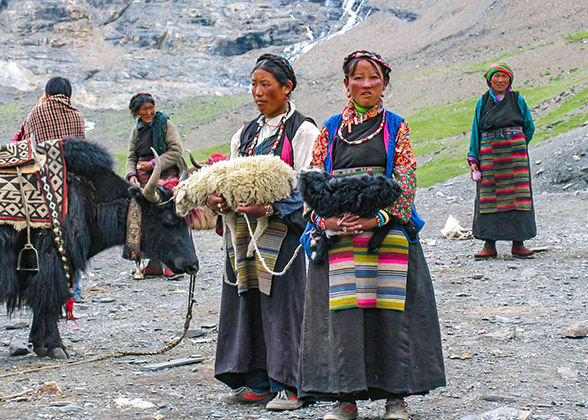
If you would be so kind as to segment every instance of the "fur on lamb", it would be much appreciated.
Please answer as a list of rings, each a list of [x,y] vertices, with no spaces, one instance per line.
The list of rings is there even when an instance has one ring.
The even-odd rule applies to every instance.
[[[395,181],[379,174],[369,174],[335,177],[319,169],[308,169],[301,172],[298,176],[298,186],[304,200],[317,214],[324,218],[342,215],[346,213],[354,214],[366,218],[373,218],[378,211],[391,205],[401,196],[402,190]],[[338,240],[339,233],[331,231],[314,233],[311,243],[312,253],[310,259],[317,264],[322,263],[327,255],[330,244]],[[376,229],[369,243],[369,251],[375,253],[390,229],[393,223],[388,224]]]
[[[208,196],[214,193],[221,194],[232,209],[236,209],[240,204],[263,204],[272,203],[288,197],[296,186],[296,172],[278,157],[266,155],[249,157],[240,157],[225,161],[221,161],[192,174],[187,180],[180,182],[174,191],[177,210],[179,214],[185,214],[192,208],[204,206]],[[257,242],[269,224],[267,216],[257,220],[257,224],[252,240],[249,245],[247,253],[247,258],[252,258],[254,254],[253,239]],[[232,210],[229,214],[221,214],[231,233],[231,240],[235,246],[236,214]]]

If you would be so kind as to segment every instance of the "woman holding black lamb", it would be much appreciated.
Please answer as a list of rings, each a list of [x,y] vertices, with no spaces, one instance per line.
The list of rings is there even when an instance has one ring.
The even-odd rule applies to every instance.
[[[339,239],[330,245],[327,260],[318,264],[310,263],[307,283],[300,366],[299,398],[313,400],[330,400],[336,402],[331,411],[325,414],[324,420],[354,419],[358,417],[356,400],[371,399],[386,399],[384,419],[405,420],[409,418],[404,397],[422,393],[446,385],[434,291],[424,255],[412,226],[420,221],[413,207],[416,184],[415,172],[416,161],[411,149],[408,124],[403,118],[384,109],[383,93],[389,81],[390,67],[379,55],[368,51],[356,51],[345,58],[343,65],[344,81],[350,100],[343,112],[326,121],[314,146],[312,166],[338,177],[372,174],[381,174],[396,181],[403,191],[396,201],[369,216],[345,213],[325,218],[309,207],[307,217],[314,225],[314,236],[326,230],[338,233]],[[374,231],[385,227],[387,233],[373,254],[367,247]]]

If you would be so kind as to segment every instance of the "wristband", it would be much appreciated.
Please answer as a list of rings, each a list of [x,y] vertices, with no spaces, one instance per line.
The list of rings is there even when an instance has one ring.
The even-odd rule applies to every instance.
[[[386,224],[390,222],[390,216],[387,211],[383,210],[379,210],[380,213],[384,219],[384,224]]]
[[[375,216],[378,223],[377,227],[381,227],[388,223],[390,220],[390,218],[388,214],[383,210],[381,210],[377,212],[376,216]]]
[[[324,219],[320,216],[319,216],[313,211],[311,212],[310,219],[315,226],[323,231],[326,230],[325,223]]]
[[[273,204],[269,203],[265,205],[264,204],[265,212],[265,216],[268,217],[272,216],[274,213],[274,208]]]
[[[325,229],[326,231],[325,223],[324,219],[322,217],[318,216],[316,216],[316,218],[315,225],[320,229],[324,231]]]

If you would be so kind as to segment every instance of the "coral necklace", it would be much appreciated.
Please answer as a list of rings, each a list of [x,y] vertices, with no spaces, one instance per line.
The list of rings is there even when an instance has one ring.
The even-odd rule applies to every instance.
[[[288,106],[280,122],[278,134],[274,143],[269,153],[271,155],[275,155],[276,150],[278,146],[282,139],[283,134],[285,125],[285,121],[288,115],[289,111],[289,106]],[[248,156],[252,156],[257,145],[258,140],[261,131],[265,124],[266,120],[266,116],[264,114],[262,117],[262,121],[257,130],[254,138],[248,150]]]
[[[338,136],[341,140],[350,145],[355,145],[363,143],[368,141],[378,135],[382,130],[384,126],[385,122],[385,116],[383,112],[382,113],[382,119],[376,131],[366,137],[357,140],[351,141],[347,140],[343,135],[342,130],[343,124],[339,127],[338,132]],[[350,128],[349,131],[351,131]]]

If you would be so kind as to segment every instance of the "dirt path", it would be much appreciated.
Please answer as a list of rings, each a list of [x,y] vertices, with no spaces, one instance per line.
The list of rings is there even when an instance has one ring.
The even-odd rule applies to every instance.
[[[434,280],[442,329],[448,386],[425,397],[409,398],[410,409],[415,420],[455,419],[505,406],[533,412],[533,419],[579,420],[588,418],[588,339],[568,340],[562,336],[568,326],[587,317],[588,291],[588,252],[585,239],[588,234],[586,219],[578,216],[588,214],[588,194],[539,194],[536,199],[539,236],[528,245],[550,248],[533,260],[522,261],[511,259],[507,245],[499,242],[499,259],[487,262],[472,261],[471,255],[481,247],[477,240],[453,241],[442,238],[439,231],[451,213],[467,227],[471,219],[471,181],[464,179],[420,191],[418,197],[421,212],[428,222],[422,233],[422,242]],[[55,395],[28,395],[0,403],[0,419],[129,419],[251,419],[320,418],[329,404],[319,403],[291,413],[273,414],[262,409],[227,407],[216,399],[226,388],[213,378],[216,325],[220,299],[221,255],[219,238],[210,230],[193,234],[202,268],[198,276],[197,299],[192,327],[198,337],[187,339],[167,354],[145,357],[129,357],[73,366],[63,362],[58,369],[1,378],[0,397],[38,389],[44,382],[55,381],[63,392]],[[128,277],[133,265],[119,258],[120,250],[115,249],[100,255],[93,263],[89,275],[84,281],[85,303],[76,308],[78,322],[59,325],[73,361],[82,361],[115,350],[154,350],[181,333],[187,302],[187,279],[176,281],[153,279],[136,282]],[[0,358],[0,375],[55,363],[30,355],[10,358],[6,347]],[[0,342],[7,343],[13,338],[27,339],[27,329],[6,330],[19,321],[30,322],[30,315],[25,311],[8,320],[4,315],[0,319]],[[139,370],[143,365],[197,355],[205,357],[203,363],[153,372]],[[361,419],[376,419],[381,413],[381,403],[362,402],[360,406]],[[153,404],[149,409],[116,405],[119,398],[138,399]],[[558,370],[577,374],[575,378],[565,378]],[[462,197],[451,194],[460,190]]]
[[[509,244],[498,242],[499,258],[489,262],[474,261],[471,256],[481,248],[480,240],[455,241],[443,238],[439,232],[451,214],[466,228],[471,226],[474,186],[466,175],[417,192],[417,206],[427,222],[420,236],[435,286],[443,341],[448,387],[431,392],[428,397],[412,397],[407,400],[414,420],[483,420],[479,417],[465,417],[503,407],[532,412],[532,419],[588,420],[588,339],[566,339],[563,332],[569,325],[588,318],[588,217],[588,191],[576,191],[585,184],[587,126],[531,147],[532,173],[545,169],[534,179],[538,236],[526,245],[547,250],[532,260],[512,260]],[[76,365],[58,364],[59,368],[10,376],[5,375],[38,367],[52,366],[56,363],[30,355],[11,357],[6,346],[0,353],[0,419],[185,419],[319,419],[330,404],[318,403],[291,413],[274,414],[259,408],[229,407],[216,400],[227,389],[213,375],[222,272],[220,239],[213,231],[193,232],[201,268],[197,278],[196,302],[190,335],[179,346],[162,355],[113,359]],[[120,258],[121,249],[113,249],[96,257],[83,283],[86,302],[76,306],[77,323],[59,324],[73,363],[121,350],[152,351],[161,348],[182,332],[187,306],[188,280],[172,281],[157,279],[134,281],[129,276],[134,264]],[[7,346],[13,340],[27,340],[31,312],[24,310],[8,319],[3,308],[0,314],[0,343]],[[144,365],[201,355],[203,363],[152,372],[141,370]],[[376,419],[382,412],[382,402],[359,404],[361,419]],[[53,395],[36,392],[43,383],[54,381],[62,392]],[[568,182],[574,185],[562,193],[558,193]],[[24,394],[4,401],[5,396]]]

